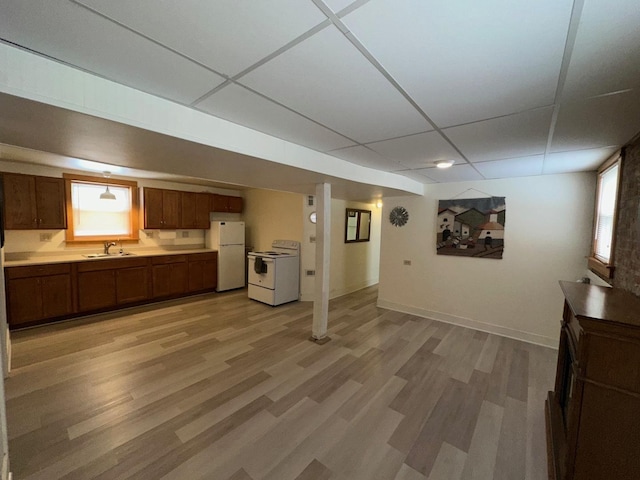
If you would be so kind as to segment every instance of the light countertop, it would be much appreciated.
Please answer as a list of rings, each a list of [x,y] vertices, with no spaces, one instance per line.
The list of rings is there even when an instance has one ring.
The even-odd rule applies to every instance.
[[[204,248],[172,249],[128,249],[124,248],[125,252],[132,252],[128,255],[112,255],[104,257],[88,258],[84,255],[100,252],[94,250],[78,252],[51,252],[43,253],[33,252],[11,253],[5,254],[5,259],[4,266],[7,267],[74,262],[95,261],[99,261],[107,259],[130,258],[169,255],[208,253],[217,252],[215,250]]]

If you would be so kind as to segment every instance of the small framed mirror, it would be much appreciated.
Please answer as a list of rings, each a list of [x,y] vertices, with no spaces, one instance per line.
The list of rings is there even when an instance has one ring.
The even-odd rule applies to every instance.
[[[346,208],[345,235],[345,243],[362,242],[366,242],[370,240],[370,234],[371,212],[370,210],[365,210]]]

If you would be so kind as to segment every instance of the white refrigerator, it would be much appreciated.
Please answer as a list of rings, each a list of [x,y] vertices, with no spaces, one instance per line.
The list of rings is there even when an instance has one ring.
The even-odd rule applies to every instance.
[[[206,247],[218,251],[218,259],[217,286],[216,291],[223,291],[245,287],[245,223],[236,221],[213,221],[206,235]]]

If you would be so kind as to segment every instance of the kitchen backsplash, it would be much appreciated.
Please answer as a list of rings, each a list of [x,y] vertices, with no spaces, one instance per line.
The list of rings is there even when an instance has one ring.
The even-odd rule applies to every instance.
[[[101,241],[94,244],[66,244],[64,230],[7,230],[5,234],[5,253],[20,253],[25,252],[52,253],[56,252],[65,253],[90,249],[95,250],[101,248]],[[170,247],[205,247],[205,230],[177,230],[173,231],[155,230],[139,230],[139,243],[124,243],[125,250],[129,250]],[[118,239],[114,237],[114,242]]]
[[[53,254],[57,252],[62,254],[88,250],[89,249],[93,251],[101,248],[102,241],[94,244],[73,244],[67,245],[65,241],[65,230],[6,230],[5,235],[5,253],[42,253]],[[134,251],[138,249],[165,248],[177,247],[188,248],[203,248],[205,244],[205,230],[140,230],[138,243],[124,243],[124,249]],[[213,212],[209,215],[211,221],[235,221],[242,220],[242,214]],[[114,241],[118,239],[114,237]]]

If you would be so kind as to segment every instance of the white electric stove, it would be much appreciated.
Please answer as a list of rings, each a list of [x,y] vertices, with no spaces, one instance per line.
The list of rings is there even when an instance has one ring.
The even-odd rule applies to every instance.
[[[266,304],[274,306],[298,300],[300,287],[300,243],[292,240],[274,240],[270,251],[248,252],[248,297]]]

